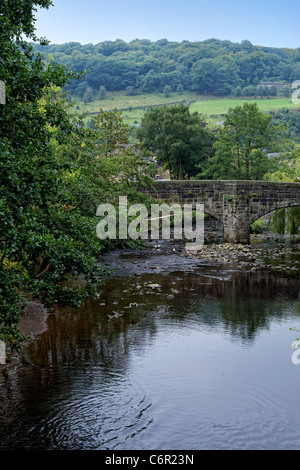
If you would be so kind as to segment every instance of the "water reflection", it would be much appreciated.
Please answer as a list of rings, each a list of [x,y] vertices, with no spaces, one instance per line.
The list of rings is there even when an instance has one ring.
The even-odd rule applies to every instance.
[[[193,260],[182,260],[186,269],[180,269],[178,257],[166,270],[148,269],[135,276],[136,263],[129,259],[124,269],[128,274],[113,276],[102,291],[100,300],[87,302],[81,310],[59,309],[49,316],[47,331],[29,347],[28,354],[35,367],[23,367],[10,372],[9,377],[0,383],[1,405],[0,449],[170,449],[235,448],[297,448],[300,444],[300,411],[297,393],[300,372],[290,361],[292,336],[288,326],[300,325],[299,292],[299,279],[277,274],[257,272],[243,272],[212,266],[195,265]]]
[[[279,320],[287,317],[287,306],[293,301],[298,299],[299,289],[299,279],[290,279],[273,274],[259,273],[246,273],[232,276],[228,281],[218,279],[175,272],[170,275],[141,275],[138,280],[113,278],[101,297],[101,301],[88,301],[82,309],[78,310],[64,308],[49,317],[49,330],[39,341],[32,344],[29,349],[30,355],[34,363],[55,365],[59,362],[70,363],[79,360],[84,363],[90,360],[89,356],[102,355],[109,372],[115,361],[126,370],[127,364],[126,359],[130,353],[130,345],[134,344],[135,348],[139,348],[156,334],[162,321],[171,327],[175,325],[189,328],[191,324],[197,323],[198,328],[217,328],[226,332],[240,340],[251,342],[260,331],[267,328],[274,319]],[[299,303],[295,301],[295,311],[300,313]],[[148,284],[159,284],[159,288],[149,288]]]

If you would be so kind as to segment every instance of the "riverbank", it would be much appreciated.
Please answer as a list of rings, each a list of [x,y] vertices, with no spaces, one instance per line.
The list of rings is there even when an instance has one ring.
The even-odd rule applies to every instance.
[[[286,272],[287,274],[300,275],[300,261],[296,258],[300,253],[300,237],[276,238],[266,235],[253,237],[250,245],[243,245],[239,244],[235,245],[228,243],[209,245],[205,245],[197,252],[187,252],[183,249],[179,255],[192,258],[195,257],[202,260],[220,264],[232,264],[253,271],[261,269],[266,269],[279,272]]]
[[[47,330],[47,319],[49,313],[42,303],[38,301],[28,301],[24,312],[18,325],[18,329],[20,333],[25,339],[20,350],[7,351],[6,364],[0,364],[0,372],[5,376],[8,368],[11,368],[20,365],[31,365],[24,352],[29,343],[38,338],[41,334]]]
[[[114,252],[105,255],[99,260],[109,267],[115,269],[116,274],[138,277],[144,274],[151,273],[165,272],[176,263],[179,269],[193,271],[194,263],[223,268],[227,267],[234,271],[259,271],[278,272],[284,275],[294,277],[300,276],[300,237],[276,237],[268,235],[257,235],[251,237],[251,245],[245,245],[225,243],[206,244],[197,252],[186,251],[184,243],[152,241],[143,249],[135,252],[122,249],[122,259],[129,257],[133,260],[123,266],[118,253]],[[28,301],[25,311],[18,326],[21,333],[26,339],[19,352],[15,351],[8,353],[6,363],[0,366],[0,371],[5,375],[8,368],[20,365],[31,365],[26,356],[26,347],[47,330],[47,321],[49,313],[39,301]],[[153,253],[146,262],[138,257],[148,250]],[[166,261],[172,254],[173,261],[169,265]]]
[[[299,401],[297,393],[299,370],[293,361],[295,333],[290,327],[300,330],[299,303],[299,244],[297,239],[252,237],[250,246],[224,244],[208,245],[194,255],[185,251],[185,242],[152,240],[139,250],[124,249],[105,253],[99,258],[99,263],[114,270],[99,291],[99,298],[87,300],[81,308],[54,307],[46,319],[46,332],[42,307],[37,302],[23,318],[23,331],[37,334],[20,353],[20,365],[6,368],[4,374],[0,374],[0,414],[4,423],[0,433],[0,448],[7,450],[97,450],[179,448],[200,449],[290,449],[299,447]],[[280,265],[295,269],[279,270]]]

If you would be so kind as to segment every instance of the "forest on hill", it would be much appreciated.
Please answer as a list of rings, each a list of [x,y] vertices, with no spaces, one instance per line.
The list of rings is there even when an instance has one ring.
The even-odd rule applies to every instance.
[[[264,81],[271,82],[274,86],[265,85],[265,89],[271,92],[272,88],[289,86],[300,77],[300,50],[274,49],[253,46],[248,40],[238,44],[213,39],[199,43],[137,40],[127,44],[121,40],[94,45],[74,43],[59,45],[45,45],[45,40],[37,38],[35,31],[35,7],[49,8],[51,0],[16,0],[0,3],[0,80],[5,90],[5,98],[0,105],[0,338],[12,350],[24,340],[17,327],[28,300],[38,299],[48,308],[58,305],[80,306],[88,298],[99,296],[98,288],[104,281],[107,269],[98,262],[100,253],[117,248],[140,246],[140,241],[116,236],[114,240],[98,238],[96,230],[99,222],[98,207],[103,204],[113,204],[118,196],[127,194],[130,207],[139,202],[150,208],[151,200],[138,191],[138,187],[153,185],[157,161],[168,169],[172,178],[193,179],[261,179],[273,181],[299,181],[300,175],[299,112],[282,109],[278,123],[270,116],[263,115],[256,103],[246,103],[233,109],[226,115],[221,129],[211,130],[202,115],[183,104],[154,107],[143,116],[140,127],[130,126],[123,122],[121,110],[108,108],[92,116],[92,126],[85,125],[84,117],[73,104],[88,93],[94,98],[106,89],[110,92],[121,90],[128,94],[158,92],[169,88],[219,96],[253,90]],[[298,231],[299,209],[289,211],[289,234]],[[284,208],[278,218],[282,234],[287,218]],[[284,124],[291,124],[292,134],[286,136]],[[133,131],[139,143],[130,146]],[[80,286],[74,285],[73,280],[80,275]],[[71,90],[71,101],[65,95],[64,90]]]
[[[88,94],[91,99],[98,98],[103,90],[111,91],[124,90],[129,94],[150,93],[164,90],[167,86],[171,91],[190,90],[202,94],[209,94],[217,96],[236,95],[256,96],[259,85],[261,94],[273,94],[284,93],[289,96],[291,84],[300,77],[300,49],[273,48],[253,45],[250,41],[244,40],[239,43],[234,43],[228,40],[209,39],[201,42],[173,42],[163,39],[153,42],[146,39],[137,39],[128,43],[119,39],[115,41],[105,41],[98,44],[89,44],[83,45],[77,42],[72,42],[59,45],[51,44],[44,46],[33,42],[33,52],[41,54],[46,61],[52,61],[77,73],[87,71],[81,80],[71,80],[66,87],[72,95],[81,99]]]

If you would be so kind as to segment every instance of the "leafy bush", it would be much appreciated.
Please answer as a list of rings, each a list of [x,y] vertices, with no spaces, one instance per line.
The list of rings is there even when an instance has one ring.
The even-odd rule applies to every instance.
[[[68,100],[61,94],[61,88],[77,75],[50,61],[45,65],[40,56],[33,56],[31,45],[22,38],[37,40],[34,31],[34,12],[36,6],[47,8],[51,5],[51,0],[27,1],[16,0],[0,3],[0,37],[1,43],[0,78],[5,81],[7,98],[5,104],[0,106],[0,337],[12,344],[22,339],[18,331],[18,323],[24,307],[24,299],[39,298],[48,306],[56,303],[78,306],[89,296],[97,294],[97,287],[103,280],[104,271],[97,261],[104,244],[96,237],[96,207],[100,202],[115,198],[119,191],[126,191],[133,181],[147,176],[137,176],[139,157],[128,153],[113,155],[118,149],[118,145],[103,122],[98,122],[95,129],[84,129],[82,117],[70,112]],[[85,280],[85,288],[71,285],[67,282],[72,276],[82,274]],[[122,123],[115,112],[108,116],[108,122],[117,124],[113,130],[123,132]]]
[[[265,223],[263,219],[258,219],[252,224],[251,225],[251,232],[254,233],[259,234],[263,233],[266,229],[266,227]]]

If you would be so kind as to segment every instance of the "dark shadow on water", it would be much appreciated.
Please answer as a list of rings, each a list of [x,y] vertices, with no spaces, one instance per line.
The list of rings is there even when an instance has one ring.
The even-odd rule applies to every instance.
[[[204,263],[200,260],[178,256],[178,245],[153,242],[148,249],[137,252],[125,251],[108,254],[102,261],[114,267],[116,271],[101,290],[99,300],[90,300],[80,309],[61,308],[54,311],[48,318],[48,329],[34,342],[29,345],[27,353],[34,366],[24,366],[11,371],[8,377],[0,379],[0,449],[44,449],[113,448],[113,442],[118,442],[118,434],[115,429],[124,436],[124,429],[131,429],[136,436],[144,429],[148,429],[153,418],[150,411],[153,405],[131,381],[130,376],[133,358],[137,358],[150,348],[158,338],[182,332],[185,336],[199,332],[202,338],[217,335],[230,338],[235,344],[251,348],[259,336],[270,329],[272,323],[290,320],[291,327],[294,320],[300,318],[299,295],[299,278],[273,272],[240,270],[238,266]],[[135,415],[127,421],[126,415],[131,414]]]

